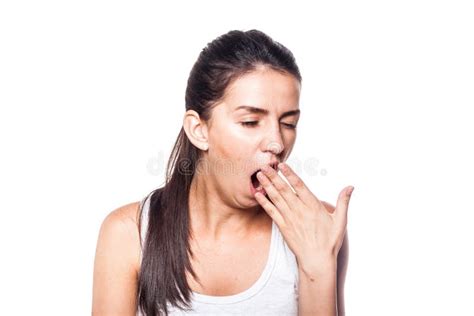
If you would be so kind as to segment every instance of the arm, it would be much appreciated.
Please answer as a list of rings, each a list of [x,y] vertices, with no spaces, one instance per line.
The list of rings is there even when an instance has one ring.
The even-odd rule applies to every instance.
[[[344,292],[344,287],[348,263],[349,250],[348,235],[347,230],[346,232],[343,243],[339,251],[337,261],[337,298],[338,316],[345,316]]]
[[[135,214],[137,209],[137,203],[131,203],[113,211],[104,219],[100,229],[97,245],[94,264],[93,287],[92,316],[107,316],[136,315],[136,297],[140,244],[138,231],[134,217],[130,214]]]
[[[316,265],[310,266],[299,265],[299,304],[298,308],[300,316],[307,315],[332,315],[345,316],[344,295],[344,285],[348,261],[348,234],[346,230],[343,242],[336,258],[329,256]],[[332,213],[335,207],[326,202],[322,201],[327,210]]]
[[[299,286],[299,296],[298,309],[299,315],[323,316],[336,316],[338,311],[337,300],[338,292],[337,283],[343,285],[345,275],[344,256],[340,256],[341,264],[338,277],[338,261],[339,253],[346,238],[347,226],[347,214],[350,199],[354,186],[346,186],[338,195],[336,207],[318,199],[291,168],[285,163],[280,163],[278,167],[289,182],[289,186],[272,167],[264,167],[256,176],[268,194],[269,198],[259,192],[255,193],[255,197],[262,207],[276,223],[289,247],[295,255],[298,263]],[[339,301],[341,313],[344,312],[342,295]],[[341,285],[339,293],[343,293]]]
[[[320,263],[314,261],[307,265],[304,262],[298,265],[299,280],[298,291],[299,289],[298,310],[298,316],[337,316],[337,310],[336,306],[337,300],[336,290],[337,272],[337,258],[329,256],[321,259]]]

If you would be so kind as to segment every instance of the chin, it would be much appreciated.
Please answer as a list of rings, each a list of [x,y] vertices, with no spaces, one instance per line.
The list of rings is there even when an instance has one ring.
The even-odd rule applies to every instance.
[[[258,206],[261,207],[259,202],[258,202],[254,196],[250,195],[249,198],[249,202],[247,203],[248,207],[254,207]],[[269,198],[267,194],[266,193],[265,196],[268,200]]]

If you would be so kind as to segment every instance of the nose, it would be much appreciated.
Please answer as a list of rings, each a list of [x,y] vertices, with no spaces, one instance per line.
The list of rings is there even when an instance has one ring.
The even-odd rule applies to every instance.
[[[276,156],[280,155],[283,151],[284,149],[284,145],[281,134],[279,128],[276,128],[271,131],[266,138],[264,146],[264,151],[267,152],[267,151],[272,153],[272,154]]]

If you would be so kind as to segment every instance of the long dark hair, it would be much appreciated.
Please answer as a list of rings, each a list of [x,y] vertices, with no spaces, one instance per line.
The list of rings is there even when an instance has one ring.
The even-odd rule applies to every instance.
[[[183,310],[191,308],[192,292],[186,278],[186,270],[197,280],[198,279],[191,266],[189,255],[193,255],[190,248],[189,213],[188,201],[191,183],[202,152],[190,142],[182,127],[167,164],[165,185],[149,193],[150,205],[147,232],[141,232],[141,219],[139,225],[140,235],[146,233],[146,241],[143,246],[142,261],[139,273],[137,297],[138,309],[145,316],[168,315],[167,302]],[[301,83],[301,76],[293,55],[288,49],[259,30],[242,31],[232,30],[209,43],[201,52],[190,73],[187,83],[185,98],[185,109],[196,111],[203,121],[210,120],[212,107],[223,98],[227,86],[238,77],[254,70],[261,64],[275,70],[292,75]]]

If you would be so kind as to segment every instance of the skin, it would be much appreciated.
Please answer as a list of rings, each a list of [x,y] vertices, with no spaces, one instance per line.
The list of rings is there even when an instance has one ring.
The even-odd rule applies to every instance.
[[[271,161],[285,161],[290,154],[296,139],[296,129],[289,128],[289,125],[297,125],[299,115],[293,115],[278,119],[285,112],[299,110],[300,83],[292,76],[281,74],[263,67],[256,71],[240,78],[229,85],[224,100],[214,107],[210,121],[203,122],[195,111],[188,111],[185,116],[184,127],[187,134],[192,143],[204,151],[201,160],[203,166],[213,167],[202,167],[193,180],[190,197],[192,208],[190,213],[191,223],[196,225],[195,229],[217,240],[222,236],[255,231],[253,223],[263,213],[261,207],[250,191],[250,176],[257,168],[265,166]],[[241,104],[268,110],[268,114],[251,113],[246,109],[237,109]],[[242,122],[258,122],[258,126],[244,126]]]
[[[329,212],[325,203],[323,203],[308,189],[304,183],[288,165],[282,163],[277,166],[287,179],[294,191],[282,179],[275,170],[267,167],[257,174],[258,178],[268,194],[269,199],[260,193],[255,194],[257,200],[278,225],[287,243],[297,258],[299,275],[299,315],[334,315],[343,314],[344,307],[340,306],[338,311],[337,284],[338,272],[337,261],[339,251],[346,235],[347,213],[349,201],[353,188],[348,187],[341,191],[335,208]]]
[[[190,261],[200,280],[188,276],[188,281],[193,291],[208,295],[232,295],[243,291],[255,283],[265,266],[269,250],[271,223],[275,221],[287,243],[297,257],[301,277],[299,315],[331,315],[329,308],[337,305],[338,315],[344,315],[343,288],[347,266],[348,246],[346,229],[348,200],[344,197],[347,189],[342,190],[335,207],[328,203],[317,199],[287,164],[281,164],[282,172],[296,190],[295,194],[276,172],[263,167],[273,161],[284,162],[289,156],[295,143],[297,130],[290,127],[298,124],[299,113],[282,117],[284,113],[299,110],[300,84],[293,76],[262,67],[239,78],[230,84],[223,99],[214,107],[209,121],[202,120],[196,112],[190,110],[184,115],[183,126],[190,141],[203,152],[199,168],[192,182],[190,196],[191,247],[194,255]],[[135,299],[139,267],[140,243],[137,227],[138,201],[112,211],[103,222],[100,230],[94,266],[93,315],[135,315],[136,305]],[[249,186],[251,173],[261,166],[264,170],[260,179],[268,194],[268,198],[252,194]],[[316,283],[324,285],[316,288],[311,279],[333,274],[326,272],[334,270],[334,277]],[[236,109],[243,105],[264,109],[268,113],[254,113],[246,109]],[[315,295],[324,303],[319,306],[313,305],[308,297]],[[241,277],[232,280],[228,278],[231,271]],[[258,122],[252,126],[242,122]],[[336,293],[334,298],[328,292]]]

